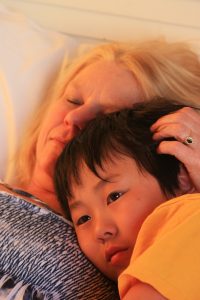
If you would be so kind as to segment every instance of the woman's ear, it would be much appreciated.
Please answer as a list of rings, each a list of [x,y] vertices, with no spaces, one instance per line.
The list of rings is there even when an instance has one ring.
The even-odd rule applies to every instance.
[[[182,164],[180,164],[180,170],[178,176],[179,185],[179,189],[177,195],[178,196],[186,194],[195,193],[196,191],[195,187],[192,182],[188,173],[184,165]]]

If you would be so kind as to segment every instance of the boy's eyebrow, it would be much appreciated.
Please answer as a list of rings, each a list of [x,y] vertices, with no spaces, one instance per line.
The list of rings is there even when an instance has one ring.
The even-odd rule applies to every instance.
[[[98,182],[96,183],[94,187],[94,191],[96,191],[100,189],[107,184],[112,183],[114,179],[120,176],[120,174],[111,174],[111,175],[103,179],[100,178]],[[82,206],[84,204],[79,200],[74,200],[74,202],[71,198],[71,200],[69,200],[69,206],[70,210],[73,210],[78,208]],[[70,202],[71,202],[73,203],[70,204]]]
[[[73,210],[79,208],[82,204],[82,202],[78,200],[77,200],[73,202],[72,203],[71,205],[69,200],[69,206],[70,210]]]
[[[96,191],[103,187],[105,185],[110,183],[114,183],[116,179],[121,175],[119,174],[111,174],[107,175],[107,176],[103,178],[104,177],[99,178],[99,182],[96,183],[94,187],[95,192]]]

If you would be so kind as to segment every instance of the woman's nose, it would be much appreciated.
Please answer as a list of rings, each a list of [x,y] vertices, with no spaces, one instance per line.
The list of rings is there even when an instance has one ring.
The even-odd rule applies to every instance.
[[[96,112],[94,111],[92,111],[92,109],[88,107],[84,107],[84,105],[80,107],[69,112],[65,117],[64,122],[69,125],[76,127],[80,130],[85,126],[88,121],[96,117]]]

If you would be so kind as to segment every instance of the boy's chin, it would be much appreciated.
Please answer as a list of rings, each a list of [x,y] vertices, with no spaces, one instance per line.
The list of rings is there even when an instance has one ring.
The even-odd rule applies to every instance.
[[[117,282],[118,278],[120,275],[126,268],[123,268],[119,270],[111,270],[111,268],[109,272],[104,272],[102,271],[103,274],[107,277],[113,281]]]

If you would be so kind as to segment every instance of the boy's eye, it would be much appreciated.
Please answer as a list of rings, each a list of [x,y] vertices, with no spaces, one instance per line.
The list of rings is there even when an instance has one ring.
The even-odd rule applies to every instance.
[[[71,104],[79,106],[79,105],[83,105],[82,104],[81,100],[77,99],[73,98],[75,99],[71,98],[73,99],[67,98],[66,101]]]
[[[123,194],[122,192],[112,192],[112,194],[111,192],[107,198],[107,204],[109,204],[119,199]]]
[[[81,225],[85,223],[91,219],[91,217],[87,215],[83,215],[85,216],[82,216],[77,220],[76,224],[77,226]]]

